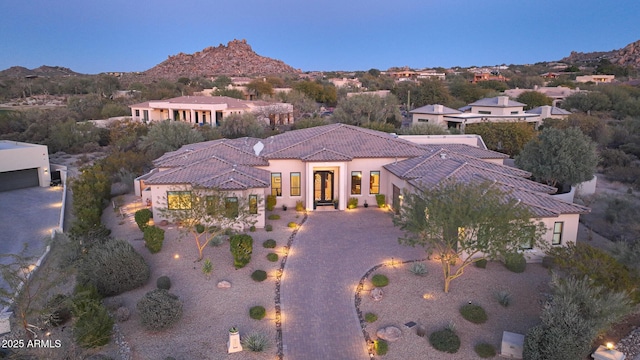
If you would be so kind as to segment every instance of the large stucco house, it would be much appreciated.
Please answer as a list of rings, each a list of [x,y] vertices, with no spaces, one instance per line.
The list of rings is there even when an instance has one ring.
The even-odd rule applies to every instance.
[[[334,124],[287,132],[264,139],[250,138],[224,139],[186,145],[155,160],[155,169],[136,180],[136,192],[153,210],[154,220],[163,221],[163,208],[176,196],[187,196],[192,188],[216,188],[229,194],[229,198],[245,197],[253,204],[258,228],[265,225],[264,201],[256,201],[275,194],[278,208],[283,205],[293,208],[300,201],[307,211],[334,208],[334,199],[338,202],[337,212],[345,210],[349,197],[358,199],[359,206],[376,204],[376,194],[384,194],[390,208],[397,211],[401,204],[403,191],[410,191],[451,178],[461,181],[486,180],[509,192],[532,211],[548,228],[545,241],[554,246],[559,246],[576,241],[579,215],[588,212],[587,208],[552,197],[556,189],[527,179],[531,173],[501,164],[507,155],[485,149],[482,139],[475,135],[439,136],[410,136],[404,137],[343,124]],[[529,255],[541,256],[539,249],[528,249]]]
[[[293,124],[293,108],[292,104],[243,100],[222,96],[182,96],[163,100],[153,100],[141,103],[130,105],[132,119],[138,121],[149,122],[167,120],[182,121],[194,124],[220,126],[223,119],[232,114],[241,114],[247,112],[255,113],[258,118],[272,125]]]

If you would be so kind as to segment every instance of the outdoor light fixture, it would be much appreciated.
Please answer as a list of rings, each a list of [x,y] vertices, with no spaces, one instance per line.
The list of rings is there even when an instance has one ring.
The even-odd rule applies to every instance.
[[[614,343],[610,342],[607,342],[606,344],[606,348],[609,350],[613,350],[614,348]]]
[[[179,254],[175,254],[174,257],[174,259],[179,259],[180,257],[180,255]]]

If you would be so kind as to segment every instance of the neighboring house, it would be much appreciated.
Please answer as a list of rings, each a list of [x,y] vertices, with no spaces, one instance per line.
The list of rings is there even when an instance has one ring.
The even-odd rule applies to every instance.
[[[346,94],[347,98],[360,95],[373,95],[378,96],[383,98],[391,94],[391,90],[375,90],[377,91],[372,91],[352,92]]]
[[[462,114],[462,112],[458,110],[447,107],[443,105],[437,104],[432,105],[426,105],[421,107],[410,111],[412,115],[412,124],[427,123],[445,126],[447,123],[444,117],[446,115],[453,115]]]
[[[526,113],[531,114],[535,114],[539,116],[542,121],[547,118],[560,119],[566,119],[572,114],[571,112],[558,107],[545,105],[531,109],[526,111]]]
[[[445,80],[446,78],[446,74],[444,73],[440,73],[434,70],[422,70],[417,72],[417,79],[430,79]]]
[[[592,82],[596,84],[605,83],[611,83],[615,79],[615,75],[585,75],[581,76],[576,76],[576,80],[574,81],[582,83]]]
[[[494,73],[483,72],[481,73],[474,73],[474,77],[472,81],[470,82],[475,83],[485,81],[492,81],[507,82],[509,79],[500,74]]]
[[[500,164],[508,156],[484,148],[481,138],[474,136],[417,136],[399,137],[395,135],[343,124],[333,124],[324,126],[285,132],[265,139],[246,138],[217,140],[183,146],[179,150],[167,153],[154,161],[155,169],[136,180],[136,192],[145,202],[151,204],[155,221],[164,220],[161,209],[176,202],[176,197],[188,196],[192,188],[216,188],[227,193],[230,202],[237,201],[238,197],[245,197],[253,204],[258,228],[265,225],[264,198],[268,195],[276,196],[277,206],[286,205],[292,209],[300,201],[308,212],[322,206],[332,208],[337,200],[339,210],[345,210],[349,198],[357,198],[360,206],[366,203],[375,206],[378,193],[385,195],[387,204],[397,212],[401,204],[403,190],[412,191],[421,186],[433,185],[445,179],[453,178],[463,181],[478,179],[490,181],[501,188],[508,190],[535,213],[547,226],[546,242],[558,246],[576,241],[579,215],[588,212],[587,208],[560,200],[551,195],[556,189],[528,180],[530,173]],[[541,256],[540,249],[528,249],[531,259]]]
[[[50,186],[51,179],[49,158],[47,146],[6,140],[0,140],[0,191],[6,191],[30,187],[46,187]]]
[[[349,78],[342,78],[340,79],[336,78],[332,78],[328,80],[337,88],[343,87],[360,88],[362,87],[362,83],[356,78],[353,79]]]
[[[183,96],[164,100],[156,100],[130,105],[133,120],[146,122],[167,120],[182,121],[194,124],[219,126],[224,118],[232,114],[241,114],[247,112],[255,113],[262,120],[272,125],[287,124],[293,123],[293,105],[285,103],[274,103],[263,101],[255,101],[241,100],[223,96]]]
[[[584,92],[584,90],[580,90],[580,88],[573,89],[566,87],[561,86],[555,87],[542,87],[534,86],[534,89],[518,89],[520,88],[506,90],[504,94],[512,98],[518,98],[522,93],[531,91],[535,91],[543,94],[548,97],[552,99],[552,105],[557,106],[561,104],[564,100],[567,97],[577,93]]]

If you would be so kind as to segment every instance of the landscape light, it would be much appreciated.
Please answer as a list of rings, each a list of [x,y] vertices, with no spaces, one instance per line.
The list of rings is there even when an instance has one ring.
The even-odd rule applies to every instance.
[[[609,350],[613,350],[614,348],[614,344],[611,342],[607,342],[606,344],[606,348]]]

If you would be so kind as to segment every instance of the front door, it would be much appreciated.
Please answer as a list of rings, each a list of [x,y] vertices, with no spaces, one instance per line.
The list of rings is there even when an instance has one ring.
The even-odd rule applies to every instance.
[[[333,171],[314,171],[314,199],[315,203],[319,205],[332,204],[333,200],[333,181],[334,175]]]

